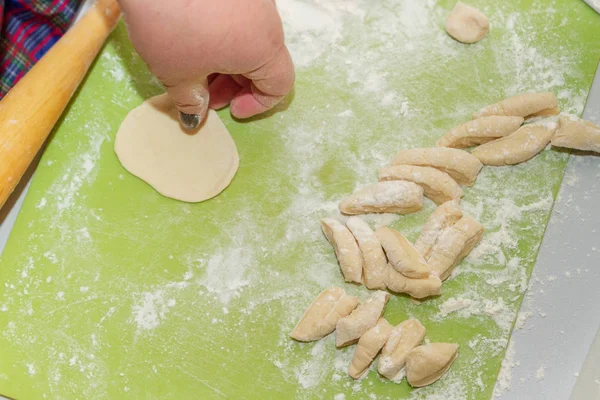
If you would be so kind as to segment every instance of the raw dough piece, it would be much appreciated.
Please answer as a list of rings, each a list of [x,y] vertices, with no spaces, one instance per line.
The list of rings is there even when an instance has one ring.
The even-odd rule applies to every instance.
[[[458,183],[462,185],[471,186],[475,181],[482,166],[480,161],[469,153],[465,151],[457,149],[440,147],[441,148],[419,148],[401,151],[393,158],[392,165],[407,165],[426,166],[435,168],[447,173]]]
[[[379,172],[379,181],[400,180],[404,180],[413,182],[423,187],[425,196],[429,198],[437,204],[441,204],[450,200],[462,197],[464,193],[461,187],[446,173],[434,168],[408,165],[400,165],[383,168]]]
[[[290,334],[290,337],[298,341],[307,342],[320,339],[333,332],[339,319],[348,315],[358,304],[358,299],[353,296],[346,295],[343,289],[336,287],[331,287],[320,293],[307,309],[299,322]]]
[[[206,121],[198,131],[192,134],[184,132],[180,126],[177,109],[167,95],[163,94],[149,99],[130,112],[119,127],[115,141],[115,152],[124,168],[149,184],[157,191],[164,196],[187,202],[200,202],[216,196],[230,184],[239,167],[239,159],[235,143],[215,111],[209,110]]]
[[[527,119],[531,117],[557,115],[560,111],[558,107],[558,102],[554,94],[550,92],[545,92],[541,93],[528,93],[508,98],[497,103],[486,107],[473,115],[473,120],[481,117],[494,115],[503,116],[519,116]]]
[[[483,235],[484,229],[480,223],[469,217],[463,217],[449,229],[444,232],[434,246],[428,259],[429,265],[434,273],[443,281],[449,277],[455,267],[466,257],[479,241]]]
[[[443,232],[448,228],[454,225],[457,221],[461,219],[463,215],[462,211],[459,207],[459,203],[457,200],[453,200],[440,205],[430,216],[422,229],[421,234],[415,244],[415,249],[426,259],[429,257],[431,250]]]
[[[333,247],[343,275],[346,282],[350,282],[361,283],[363,264],[363,260],[361,252],[355,239],[351,232],[340,222],[332,218],[323,218],[321,222],[322,229],[327,239]]]
[[[459,345],[451,343],[430,343],[412,349],[406,358],[406,375],[408,383],[414,387],[420,387],[428,385],[436,381],[446,373],[458,355],[458,351]]]
[[[553,146],[576,149],[584,151],[591,151],[600,153],[600,127],[588,121],[582,120],[576,120],[566,117],[559,117],[558,129],[554,134],[551,140]]]
[[[555,126],[553,129],[540,125],[525,125],[514,133],[506,137],[498,139],[475,148],[471,153],[476,157],[485,165],[499,166],[519,164],[532,158],[542,151],[550,142],[555,129]]]
[[[354,352],[354,355],[350,366],[348,372],[351,377],[358,380],[367,370],[388,339],[393,328],[384,318],[380,318],[375,326],[370,329],[360,337]]]
[[[441,147],[466,148],[482,144],[498,138],[507,136],[516,131],[524,123],[524,118],[512,116],[485,116],[465,123],[460,125],[448,132],[436,142],[436,146]]]
[[[458,41],[463,43],[470,44],[475,43],[483,39],[490,29],[488,18],[482,12],[475,8],[459,1],[449,15],[446,22],[446,30],[449,35]]]
[[[353,215],[369,213],[388,213],[409,214],[420,210],[423,206],[423,189],[418,185],[412,182],[402,181],[391,181],[387,182],[379,182],[361,189],[343,200],[340,204],[340,209],[342,213],[349,215]]]
[[[388,301],[390,296],[386,291],[377,291],[364,303],[360,304],[351,314],[339,320],[336,326],[336,346],[339,348],[356,343],[363,334],[376,324],[378,320],[381,316]]]
[[[366,287],[370,289],[379,289],[386,290],[385,279],[385,273],[387,261],[384,251],[379,240],[368,224],[359,217],[351,217],[347,220],[346,225],[357,241],[362,254],[363,262],[363,281]]]
[[[433,274],[425,278],[417,279],[408,278],[399,272],[388,263],[386,278],[386,285],[390,291],[397,293],[405,293],[416,299],[421,299],[441,294],[441,287],[442,283],[439,277]]]
[[[425,336],[426,330],[419,320],[411,318],[401,323],[393,328],[388,340],[384,346],[378,362],[378,370],[381,375],[395,382],[400,382],[404,376],[403,369],[405,365],[406,358],[410,351],[421,343]]]
[[[390,263],[397,271],[410,278],[425,278],[429,276],[431,272],[430,268],[419,252],[415,250],[411,243],[399,232],[383,225],[376,231],[376,235],[384,249]]]

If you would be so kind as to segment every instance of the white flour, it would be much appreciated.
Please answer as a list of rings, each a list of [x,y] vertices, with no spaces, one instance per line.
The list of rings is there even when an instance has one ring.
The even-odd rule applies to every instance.
[[[536,370],[536,374],[535,375],[537,380],[543,380],[545,375],[545,368],[543,365]]]
[[[493,395],[496,397],[501,397],[506,391],[510,390],[512,382],[512,369],[515,365],[514,356],[515,358],[515,349],[514,340],[511,339],[506,350],[505,356],[502,362],[502,364],[494,390]]]
[[[508,332],[512,325],[514,318],[514,312],[510,309],[502,298],[499,298],[494,300],[481,298],[481,295],[476,292],[468,293],[465,293],[466,297],[470,295],[474,298],[465,298],[457,299],[451,298],[447,300],[439,306],[440,312],[431,318],[437,320],[445,318],[454,312],[459,318],[469,318],[475,315],[491,317],[503,331]]]
[[[169,311],[169,305],[163,296],[163,292],[159,290],[153,293],[149,293],[147,292],[142,294],[143,298],[139,304],[134,305],[133,309],[134,319],[137,326],[138,330],[150,330],[155,328],[159,325],[161,321],[165,319],[166,315]]]
[[[517,316],[514,329],[518,330],[522,329],[525,325],[526,321],[533,316],[533,312],[522,312],[520,311]]]

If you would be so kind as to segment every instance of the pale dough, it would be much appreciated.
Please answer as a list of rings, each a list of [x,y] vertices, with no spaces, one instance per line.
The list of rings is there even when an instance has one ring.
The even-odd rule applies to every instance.
[[[330,287],[319,294],[304,313],[300,321],[290,334],[293,339],[304,342],[308,342],[320,339],[333,332],[338,321],[342,318],[350,314],[358,305],[358,298],[346,294],[342,288],[336,287]]]
[[[379,240],[368,224],[359,217],[354,216],[349,218],[346,223],[347,227],[354,236],[362,254],[363,266],[363,282],[368,289],[379,289],[383,290],[386,288],[385,281],[385,277],[387,261],[384,251]]]
[[[576,149],[584,151],[592,151],[600,153],[600,127],[588,121],[573,119],[566,117],[559,117],[558,129],[554,134],[551,140],[553,146]]]
[[[421,233],[414,246],[417,251],[427,260],[429,257],[432,249],[446,229],[451,227],[464,216],[457,200],[452,200],[441,205],[431,214],[422,229]]]
[[[411,165],[435,168],[444,172],[451,176],[458,184],[469,186],[473,185],[483,165],[477,158],[464,150],[442,147],[435,148],[416,148],[405,150],[398,152],[392,161],[391,165]]]
[[[415,279],[427,278],[431,274],[431,269],[418,251],[414,249],[413,245],[399,232],[386,226],[382,226],[376,231],[376,235],[380,242],[384,250],[391,265],[400,273],[407,277]]]
[[[362,335],[375,325],[383,313],[386,305],[390,297],[389,293],[382,291],[376,291],[366,302],[362,303],[354,310],[349,315],[339,319],[336,325],[336,347],[341,348],[356,343]]]
[[[164,196],[187,202],[200,202],[216,196],[230,184],[239,166],[239,157],[234,141],[216,113],[210,109],[205,122],[197,132],[189,133],[182,130],[178,120],[178,111],[167,95],[163,94],[149,99],[129,113],[119,128],[115,141],[115,151],[124,168],[147,183]]]
[[[430,343],[417,347],[409,352],[406,358],[406,375],[408,383],[414,387],[420,387],[429,385],[441,378],[448,370],[458,355],[459,345],[454,343]]]
[[[448,17],[446,23],[446,30],[450,36],[460,42],[468,44],[475,43],[483,39],[490,29],[488,18],[482,12],[475,8],[465,4],[459,1]]]
[[[489,116],[519,116],[526,119],[541,116],[547,116],[556,115],[560,112],[557,97],[551,92],[544,92],[540,93],[526,93],[505,99],[497,103],[488,106],[473,114],[473,119]]]
[[[423,187],[424,195],[429,198],[437,204],[441,204],[451,200],[460,198],[465,194],[456,181],[448,174],[440,170],[431,167],[427,167],[408,165],[396,165],[380,169],[378,174],[380,181],[399,180],[404,180],[415,183]]]
[[[517,116],[500,116],[492,115],[475,119],[460,125],[448,132],[436,142],[436,147],[442,147],[465,148],[483,144],[496,139],[507,136],[515,132],[524,123],[524,118]]]
[[[334,249],[337,258],[343,275],[346,282],[350,282],[361,283],[362,272],[363,268],[363,260],[361,251],[353,235],[348,228],[338,221],[332,218],[323,218],[321,222],[322,231]]]
[[[406,359],[411,350],[418,346],[423,340],[426,334],[426,330],[419,320],[411,318],[402,322],[393,328],[388,340],[382,349],[378,364],[378,370],[380,374],[388,379],[399,383],[402,379],[404,374],[403,369],[405,366]]]
[[[422,299],[427,297],[440,295],[442,282],[439,277],[433,274],[425,278],[416,279],[407,277],[398,271],[390,264],[388,264],[386,270],[386,285],[389,290],[395,293],[405,293],[416,299]]]
[[[484,144],[474,149],[471,154],[478,158],[485,165],[499,166],[519,164],[528,160],[534,157],[542,151],[550,142],[553,134],[556,129],[556,125],[552,123],[548,126],[538,125],[525,125],[515,132],[508,136]]]
[[[387,341],[393,328],[384,318],[380,318],[375,326],[370,329],[360,337],[356,346],[351,364],[348,369],[348,373],[352,378],[357,379],[361,378],[366,372],[379,352]]]

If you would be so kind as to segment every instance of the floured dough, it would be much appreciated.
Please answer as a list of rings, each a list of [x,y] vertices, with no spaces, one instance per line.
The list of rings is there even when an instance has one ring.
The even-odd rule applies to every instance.
[[[442,147],[435,148],[415,148],[398,152],[392,161],[391,165],[411,165],[435,168],[444,172],[451,176],[458,184],[472,186],[474,183],[483,165],[477,158],[464,150]]]
[[[304,342],[314,341],[322,338],[334,331],[336,325],[339,319],[348,315],[358,306],[358,298],[347,295],[343,289],[338,287],[331,287],[321,292],[304,313],[300,321],[290,334],[293,339]]]
[[[448,201],[462,197],[464,194],[457,182],[453,180],[451,176],[444,172],[435,168],[409,165],[396,165],[380,169],[378,174],[380,181],[398,180],[404,180],[413,182],[423,187],[424,195],[429,198],[437,204],[441,204]]]
[[[392,330],[392,326],[384,318],[380,318],[375,326],[370,329],[361,336],[358,341],[351,364],[348,371],[349,375],[354,379],[358,379],[365,374],[376,356],[387,341]]]
[[[450,36],[460,42],[468,44],[475,43],[483,39],[490,29],[488,18],[479,10],[463,3],[459,1],[448,17],[446,23],[446,30]]]
[[[413,245],[399,232],[386,226],[382,226],[375,232],[384,250],[391,265],[399,272],[407,277],[416,279],[429,277],[431,269],[418,251],[414,249]]]
[[[560,111],[557,98],[552,92],[544,92],[540,93],[526,93],[505,99],[497,103],[488,106],[473,114],[473,119],[489,116],[519,116],[526,119],[541,116],[546,116],[557,115]]]
[[[429,343],[415,348],[409,352],[406,358],[406,375],[408,383],[414,387],[420,387],[429,385],[442,377],[448,370],[458,355],[459,344],[450,343]]]
[[[457,200],[453,200],[440,205],[430,216],[422,229],[421,234],[415,243],[414,248],[427,260],[429,257],[432,249],[440,237],[447,229],[451,227],[464,216]]]
[[[321,220],[321,226],[324,234],[334,249],[337,258],[345,281],[360,283],[362,275],[363,263],[362,253],[353,235],[348,228],[338,221],[332,218],[325,218]]]
[[[187,133],[180,128],[177,109],[167,95],[163,94],[149,99],[129,113],[119,128],[115,141],[115,151],[124,168],[147,183],[164,196],[187,202],[200,202],[216,196],[229,185],[237,171],[239,164],[239,158],[235,144],[229,133],[214,110],[210,110],[205,122],[197,132]]]
[[[407,355],[422,342],[426,334],[426,330],[419,320],[411,318],[402,322],[393,328],[386,343],[382,349],[378,364],[378,370],[381,375],[395,382],[399,382],[403,379],[404,373],[403,369],[406,361]]]
[[[551,140],[552,146],[571,148],[586,151],[592,151],[600,153],[600,127],[588,121],[570,118],[568,117],[559,117],[558,129],[554,134]]]
[[[485,165],[499,166],[519,164],[528,160],[534,157],[542,151],[550,142],[553,134],[556,129],[556,123],[548,123],[547,126],[543,125],[525,125],[515,132],[508,136],[484,144],[474,149],[471,154],[478,158]]]
[[[524,118],[517,116],[500,116],[492,115],[475,119],[460,125],[448,132],[436,142],[436,146],[441,147],[466,148],[486,143],[493,140],[510,135],[516,131],[524,123]]]
[[[349,315],[339,319],[336,325],[336,347],[341,348],[356,343],[362,335],[375,325],[383,313],[386,305],[390,297],[389,293],[382,291],[376,291],[367,301],[361,304],[353,311]]]

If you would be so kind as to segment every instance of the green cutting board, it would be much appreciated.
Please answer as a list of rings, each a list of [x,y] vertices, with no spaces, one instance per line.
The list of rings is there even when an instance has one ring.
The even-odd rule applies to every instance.
[[[226,109],[219,113],[240,149],[241,166],[231,186],[217,198],[200,204],[187,204],[164,198],[121,167],[113,151],[114,133],[129,110],[162,90],[132,50],[122,23],[114,32],[49,142],[0,263],[0,393],[19,399],[197,399],[230,398],[267,399],[366,399],[405,398],[488,399],[491,395],[514,320],[531,272],[568,156],[548,149],[532,161],[514,167],[484,168],[474,187],[467,188],[462,207],[486,226],[486,235],[477,249],[457,269],[457,275],[444,284],[442,296],[418,304],[403,296],[392,296],[384,315],[394,325],[411,316],[420,319],[427,328],[427,340],[460,343],[460,355],[448,374],[433,386],[419,390],[385,381],[372,370],[366,379],[354,382],[345,374],[354,349],[336,350],[332,337],[310,344],[297,344],[287,337],[306,306],[324,288],[336,284],[365,300],[369,295],[367,288],[344,284],[331,248],[321,234],[318,219],[336,215],[339,199],[361,186],[375,181],[377,168],[386,164],[398,149],[434,145],[435,139],[485,105],[527,91],[554,90],[565,112],[581,114],[600,54],[600,17],[580,1],[474,1],[490,17],[492,31],[481,43],[469,46],[456,43],[443,32],[444,19],[453,2],[428,0],[320,1],[279,0],[289,44],[298,66],[295,92],[271,114],[248,121],[233,121]],[[367,219],[374,226],[390,224],[414,240],[434,206],[428,201],[423,211],[409,216],[372,216]]]

